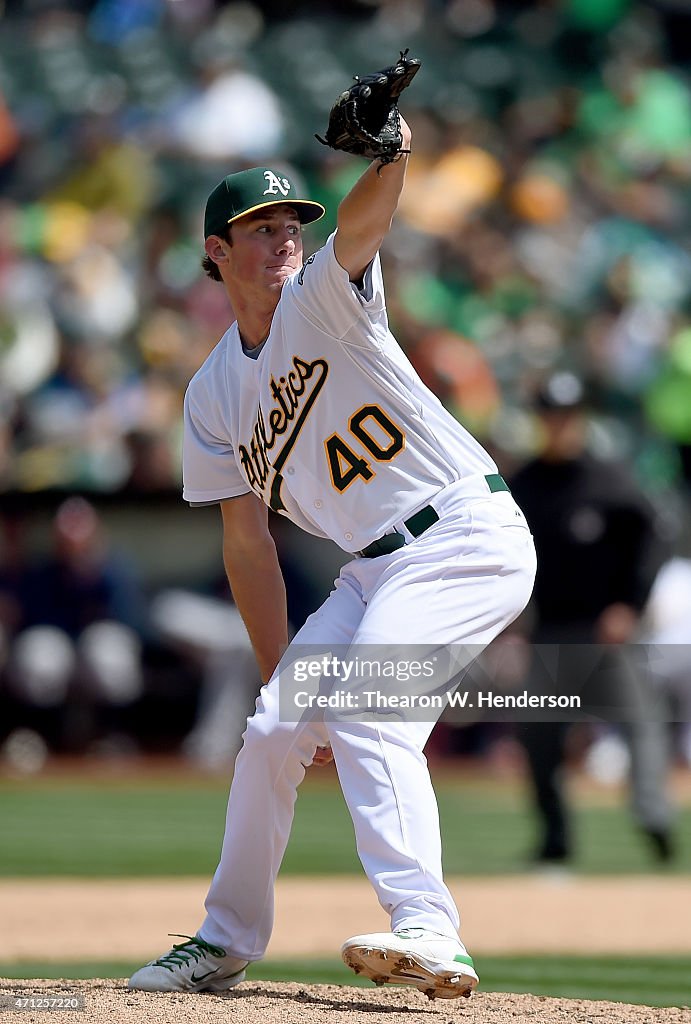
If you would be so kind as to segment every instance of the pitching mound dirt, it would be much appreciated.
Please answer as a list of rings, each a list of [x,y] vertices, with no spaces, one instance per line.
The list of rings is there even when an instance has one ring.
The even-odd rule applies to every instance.
[[[516,1024],[517,1020],[529,1019],[530,1024],[647,1024],[690,1024],[691,1012],[681,1008],[655,1008],[612,1003],[505,994],[477,993],[470,999],[432,1002],[412,988],[367,989],[332,985],[307,986],[295,983],[247,982],[222,995],[152,994],[128,991],[124,980],[64,981],[0,981],[3,1010],[0,1019],[46,1024],[139,1024],[142,1020],[156,1024],[235,1024],[324,1024],[325,1018],[332,1024],[426,1024],[452,1024],[456,1022],[491,1022],[495,1024]],[[20,999],[32,996],[46,999],[74,995],[84,997],[83,1011],[24,1010],[20,1017],[9,1017],[7,996]]]
[[[475,955],[510,953],[553,953],[641,955],[691,953],[691,880],[682,876],[660,877],[547,878],[518,876],[501,878],[452,878],[448,881],[462,911],[464,939]],[[0,961],[79,960],[145,961],[169,948],[169,932],[193,934],[198,926],[208,879],[44,879],[0,879],[0,903],[4,927],[0,932]],[[389,923],[365,878],[290,878],[280,879],[276,891],[276,924],[267,956],[274,959],[333,956],[347,935],[388,930]]]

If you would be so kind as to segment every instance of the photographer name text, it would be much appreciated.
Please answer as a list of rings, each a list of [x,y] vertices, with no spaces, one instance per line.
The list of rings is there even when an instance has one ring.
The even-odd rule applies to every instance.
[[[366,690],[356,693],[344,690],[335,690],[328,694],[316,694],[299,690],[294,696],[294,702],[297,709],[326,708],[334,710],[368,710],[443,709],[447,707],[465,709],[505,709],[510,708],[529,709],[581,709],[581,698],[577,695],[535,695],[526,690],[510,694],[491,691],[457,691],[440,694],[394,694],[377,690]]]

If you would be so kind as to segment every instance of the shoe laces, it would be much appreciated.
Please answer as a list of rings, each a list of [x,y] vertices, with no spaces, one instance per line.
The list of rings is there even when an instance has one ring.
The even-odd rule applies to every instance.
[[[192,959],[197,963],[207,954],[219,958],[226,957],[226,952],[223,948],[210,944],[198,936],[191,936],[175,933],[168,933],[173,937],[180,937],[187,940],[180,944],[173,944],[172,949],[154,962],[154,966],[159,966],[172,971],[177,967],[184,966]]]

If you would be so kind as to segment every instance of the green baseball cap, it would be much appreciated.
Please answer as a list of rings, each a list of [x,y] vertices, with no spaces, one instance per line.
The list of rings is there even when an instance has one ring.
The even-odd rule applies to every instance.
[[[223,235],[228,224],[248,213],[266,207],[279,204],[289,204],[297,210],[301,223],[308,223],[321,219],[326,209],[318,202],[300,198],[300,191],[287,176],[267,168],[257,167],[227,175],[213,190],[207,199],[204,223],[204,238],[214,234]]]

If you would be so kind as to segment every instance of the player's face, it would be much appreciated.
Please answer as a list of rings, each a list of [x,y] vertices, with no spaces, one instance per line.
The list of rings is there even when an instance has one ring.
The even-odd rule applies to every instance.
[[[542,453],[543,457],[551,461],[562,461],[577,458],[582,453],[586,443],[586,418],[581,410],[544,410],[540,417],[543,429],[543,446]]]
[[[228,252],[230,273],[234,281],[253,290],[274,290],[278,292],[287,278],[301,268],[303,251],[300,221],[296,210],[285,203],[248,214],[232,224],[232,243]]]

